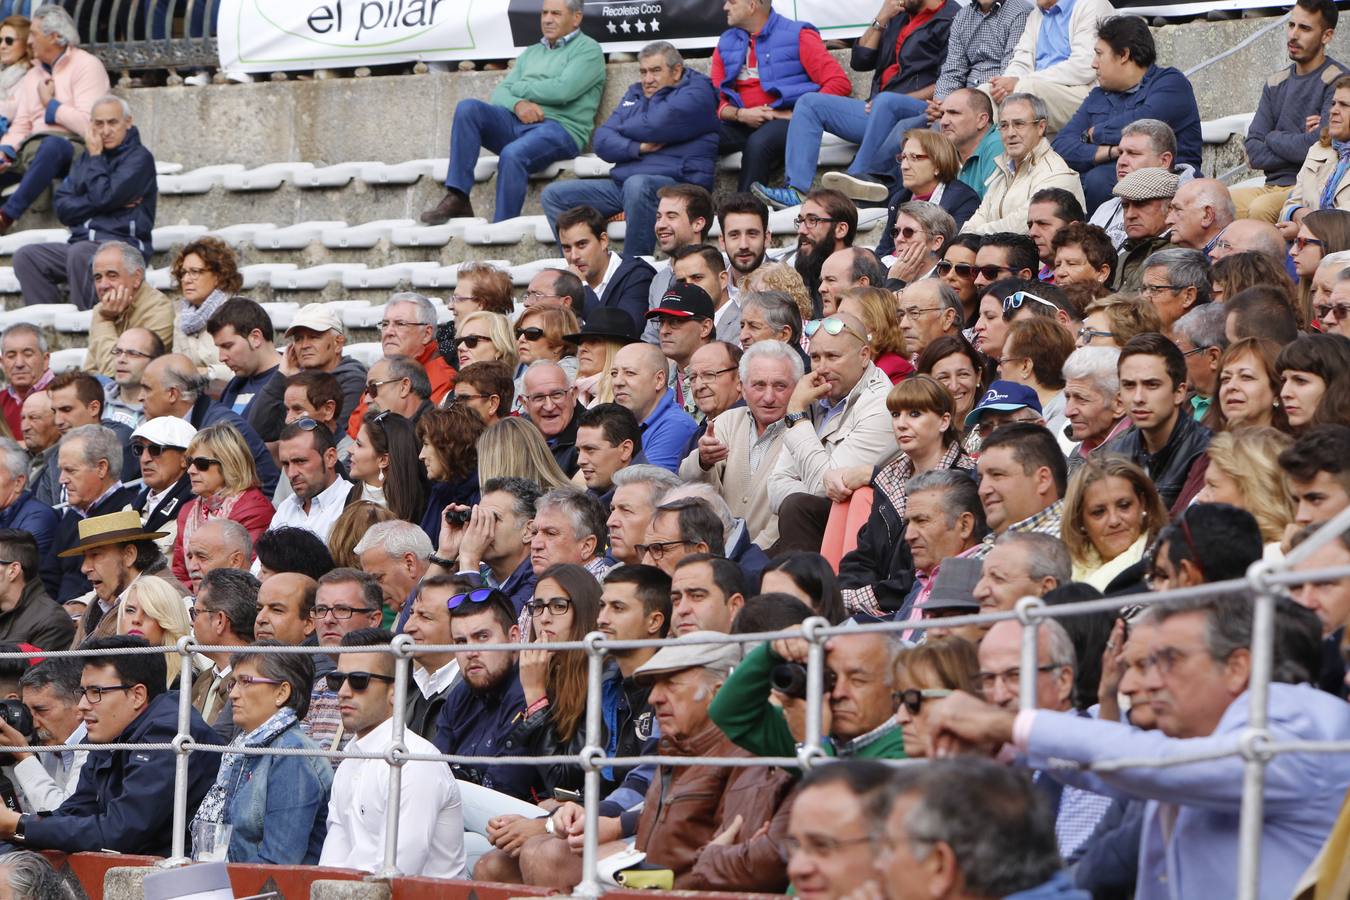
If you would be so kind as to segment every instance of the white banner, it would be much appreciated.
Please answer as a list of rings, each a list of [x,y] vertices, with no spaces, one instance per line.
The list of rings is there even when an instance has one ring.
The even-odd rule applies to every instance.
[[[218,29],[222,69],[261,72],[296,69],[343,68],[424,60],[488,60],[513,58],[539,39],[539,0],[222,0]],[[602,43],[607,51],[635,51],[653,40],[666,40],[679,47],[713,47],[726,25],[721,0],[584,0],[583,31]],[[776,9],[783,15],[813,23],[826,39],[857,37],[874,17],[880,0],[777,0]]]

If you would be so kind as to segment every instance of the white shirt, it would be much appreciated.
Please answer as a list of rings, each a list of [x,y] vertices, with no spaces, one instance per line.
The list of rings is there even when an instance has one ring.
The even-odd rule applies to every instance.
[[[444,878],[467,878],[463,820],[459,790],[451,771],[443,762],[405,762],[401,780],[397,867],[405,875]],[[381,759],[344,759],[334,775],[327,817],[328,831],[318,865],[337,866],[375,872],[383,865],[386,806],[388,798],[389,765]],[[386,720],[367,735],[351,740],[348,750],[381,753],[392,744],[392,719]],[[430,742],[408,730],[403,739],[410,753],[438,753]]]
[[[604,293],[607,289],[608,285],[622,263],[622,257],[610,250],[610,261],[603,278],[600,283],[594,290],[597,298],[603,299]]]
[[[299,527],[311,531],[326,543],[332,528],[344,509],[346,500],[352,486],[347,480],[339,478],[311,501],[309,514],[304,511],[298,497],[293,494],[282,501],[277,508],[268,531],[283,526]]]
[[[78,784],[81,771],[89,751],[63,751],[59,753],[34,754],[16,764],[12,770],[14,783],[23,796],[25,812],[41,812],[55,810],[73,793]],[[88,742],[86,726],[82,721],[64,743],[75,744]]]
[[[415,683],[424,698],[430,699],[453,684],[459,675],[459,664],[453,657],[451,661],[433,673],[422,667],[418,666],[413,667],[412,676]]]

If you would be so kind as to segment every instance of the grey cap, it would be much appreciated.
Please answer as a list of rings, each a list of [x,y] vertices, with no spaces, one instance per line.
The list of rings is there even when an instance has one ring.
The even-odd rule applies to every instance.
[[[728,643],[716,644],[701,643],[691,644],[684,642],[695,639],[722,636],[721,632],[695,631],[682,636],[679,643],[665,646],[634,672],[632,676],[640,682],[650,681],[655,676],[668,674],[691,668],[705,668],[725,677],[741,659],[741,645]]]
[[[1137,202],[1174,197],[1179,185],[1179,176],[1162,168],[1150,167],[1138,169],[1128,174],[1117,183],[1113,190],[1113,194],[1120,198]]]
[[[941,561],[928,599],[919,610],[923,612],[937,610],[956,610],[976,612],[980,609],[979,604],[973,596],[973,591],[982,574],[982,561],[978,559],[950,557]]]

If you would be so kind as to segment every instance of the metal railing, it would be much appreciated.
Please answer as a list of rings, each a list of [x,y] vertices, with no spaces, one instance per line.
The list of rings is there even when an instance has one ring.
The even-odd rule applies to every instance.
[[[101,59],[109,71],[188,67],[217,67],[219,61],[215,22],[222,0],[45,0],[34,0],[31,6],[60,5],[72,14],[82,37],[82,46]]]
[[[1048,606],[1036,597],[1023,597],[1011,611],[858,626],[831,626],[822,618],[808,619],[800,630],[691,638],[612,641],[595,632],[578,641],[551,643],[551,651],[585,651],[589,661],[584,747],[575,755],[524,757],[409,753],[405,740],[405,709],[413,656],[422,653],[446,654],[464,650],[462,645],[416,645],[408,635],[399,635],[387,646],[353,648],[351,652],[392,654],[396,661],[391,747],[381,753],[313,749],[250,748],[198,743],[191,738],[192,653],[237,652],[242,648],[204,646],[185,636],[175,647],[132,648],[115,653],[179,653],[182,659],[177,732],[171,744],[71,744],[4,749],[37,752],[129,749],[176,752],[172,855],[163,865],[185,865],[188,816],[188,759],[193,752],[386,760],[391,767],[383,862],[377,877],[397,877],[401,767],[408,762],[432,761],[468,765],[532,765],[576,763],[584,772],[585,825],[581,880],[572,893],[593,898],[604,892],[598,877],[597,838],[602,767],[648,764],[735,767],[768,766],[807,768],[828,759],[822,744],[821,724],[826,641],[834,636],[985,624],[1015,619],[1022,624],[1020,707],[1036,709],[1037,633],[1040,620],[1145,606],[1166,605],[1233,592],[1251,593],[1253,618],[1248,724],[1232,749],[1154,758],[1107,760],[1083,768],[1093,771],[1172,766],[1235,756],[1245,761],[1239,830],[1238,900],[1257,898],[1266,763],[1279,753],[1350,753],[1350,741],[1273,741],[1269,732],[1267,709],[1273,662],[1275,600],[1282,585],[1350,577],[1350,565],[1293,573],[1291,568],[1350,527],[1350,508],[1327,523],[1281,561],[1253,563],[1245,578],[1158,592]],[[602,709],[603,664],[610,650],[662,647],[671,643],[746,644],[798,636],[808,641],[806,733],[796,757],[605,757]],[[311,647],[249,647],[249,653],[332,654],[339,648]],[[72,650],[46,653],[3,653],[0,658],[107,656],[109,651]],[[535,648],[528,643],[474,644],[475,652],[514,651]]]

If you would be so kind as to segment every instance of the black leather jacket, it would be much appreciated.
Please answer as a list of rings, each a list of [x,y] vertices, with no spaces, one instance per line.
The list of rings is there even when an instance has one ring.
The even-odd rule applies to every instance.
[[[1125,456],[1145,470],[1153,480],[1160,494],[1165,507],[1171,510],[1181,493],[1192,467],[1205,453],[1213,433],[1189,415],[1184,407],[1178,413],[1177,423],[1163,448],[1157,454],[1149,454],[1144,443],[1142,434],[1135,425],[1105,446],[1099,453]]]

